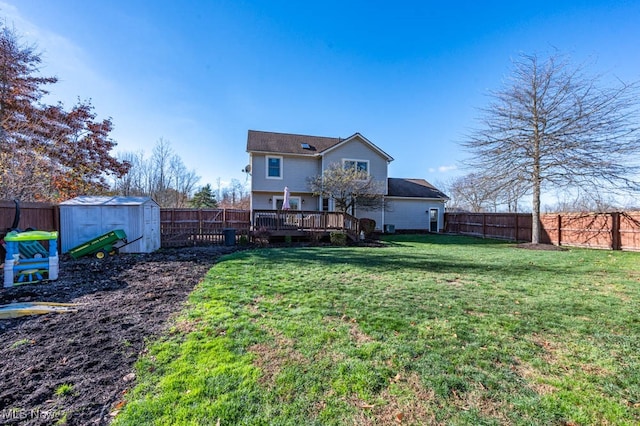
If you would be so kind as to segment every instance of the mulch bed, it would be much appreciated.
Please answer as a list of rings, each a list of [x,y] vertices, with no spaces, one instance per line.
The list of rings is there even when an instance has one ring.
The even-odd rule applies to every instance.
[[[0,319],[0,425],[50,425],[64,418],[67,425],[104,425],[109,424],[125,393],[136,384],[132,366],[145,350],[145,342],[165,332],[168,318],[181,309],[188,295],[221,255],[234,251],[233,247],[209,247],[163,250],[150,254],[124,254],[100,260],[91,258],[61,260],[59,279],[48,283],[23,285],[0,290],[0,305],[16,302],[65,302],[78,303],[77,312],[55,313],[11,319]],[[55,391],[65,384],[71,385],[70,392],[57,396]]]

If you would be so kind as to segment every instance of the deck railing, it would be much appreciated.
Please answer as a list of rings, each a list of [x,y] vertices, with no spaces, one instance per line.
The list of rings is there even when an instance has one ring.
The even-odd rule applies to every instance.
[[[344,231],[351,235],[357,235],[358,231],[358,219],[350,214],[338,212],[305,211],[301,210],[253,210],[253,218],[252,222],[254,230],[265,229],[271,231],[295,231],[318,232],[327,232],[339,230]]]

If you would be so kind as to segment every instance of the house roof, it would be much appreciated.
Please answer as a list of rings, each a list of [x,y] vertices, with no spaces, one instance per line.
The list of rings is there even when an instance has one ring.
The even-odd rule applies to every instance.
[[[391,197],[426,198],[437,199],[448,199],[447,196],[424,179],[388,178],[388,196]]]
[[[339,143],[328,148],[325,152],[329,151],[336,148],[341,145],[349,142],[354,139],[358,138],[366,144],[373,150],[383,157],[389,162],[393,161],[393,157],[392,157],[374,144],[362,135],[360,133],[356,133],[346,139],[342,139]]]
[[[249,130],[247,141],[247,152],[261,152],[302,155],[319,155],[350,141],[356,138],[360,139],[388,161],[392,161],[394,159],[359,133],[355,133],[347,138],[337,138],[281,133]]]
[[[340,143],[344,139],[338,138],[313,136],[248,130],[247,149],[248,152],[265,152],[291,154],[306,155],[316,155],[329,148]],[[308,144],[309,148],[303,148],[303,144]]]

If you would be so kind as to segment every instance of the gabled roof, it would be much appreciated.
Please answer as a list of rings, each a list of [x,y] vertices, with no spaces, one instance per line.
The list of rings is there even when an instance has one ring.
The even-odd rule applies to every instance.
[[[280,133],[248,130],[247,149],[248,152],[261,152],[306,155],[316,155],[335,145],[339,144],[342,140],[341,138],[323,137],[303,135]],[[308,144],[309,148],[304,148],[302,144]]]
[[[359,133],[356,133],[351,136],[345,139],[343,139],[337,144],[327,148],[326,152],[336,148],[341,145],[349,142],[357,138],[361,139],[364,142],[373,150],[383,157],[389,162],[393,161],[393,157],[392,157],[381,149],[371,142],[369,140]]]
[[[359,133],[355,133],[347,138],[337,138],[292,134],[249,130],[247,141],[247,152],[277,153],[282,154],[309,155],[321,155],[341,145],[349,142],[357,138],[359,138],[373,150],[383,157],[388,161],[392,161],[394,159]]]
[[[422,198],[439,199],[450,199],[447,196],[424,179],[414,179],[392,178],[388,178],[388,192],[387,196],[392,197]]]

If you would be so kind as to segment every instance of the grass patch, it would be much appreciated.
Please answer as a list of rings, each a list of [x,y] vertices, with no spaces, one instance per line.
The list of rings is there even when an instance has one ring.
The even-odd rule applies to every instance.
[[[59,397],[65,397],[73,395],[74,391],[74,388],[72,384],[71,384],[66,383],[59,386],[55,389],[54,394]]]
[[[16,349],[23,346],[31,344],[33,344],[33,341],[30,339],[25,338],[16,341],[11,344],[10,349]]]
[[[574,249],[567,251],[535,251],[518,249],[510,244],[461,237],[400,235],[387,238],[387,248],[286,248],[246,251],[229,256],[212,269],[190,298],[188,305],[167,336],[155,343],[137,365],[139,382],[114,424],[314,425],[481,424],[638,424],[640,420],[640,373],[639,266],[640,254]]]
[[[67,425],[68,423],[68,413],[64,413],[64,414],[61,418],[56,421],[55,425]]]

